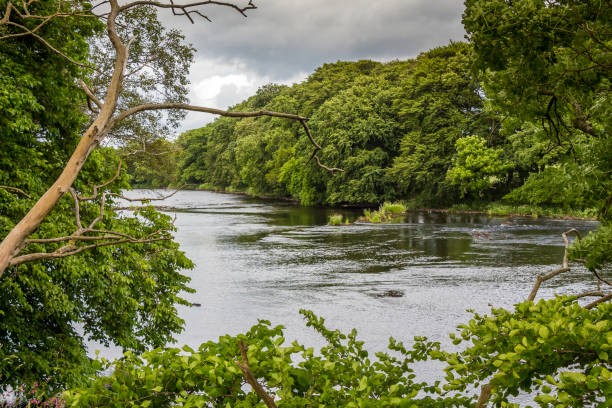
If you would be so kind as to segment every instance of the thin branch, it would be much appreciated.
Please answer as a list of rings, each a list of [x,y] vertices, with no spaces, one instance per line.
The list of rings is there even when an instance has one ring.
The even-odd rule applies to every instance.
[[[242,362],[236,361],[235,360],[235,364],[239,367],[242,372],[245,379],[251,386],[256,393],[264,402],[268,408],[277,408],[273,398],[268,394],[257,380],[250,369],[247,356],[248,348],[240,339],[238,342],[242,359]]]
[[[165,237],[136,239],[138,238],[129,239],[113,240],[107,242],[99,243],[78,247],[71,245],[64,246],[53,252],[49,253],[33,253],[12,258],[9,263],[9,266],[13,266],[27,262],[49,259],[63,258],[77,254],[86,250],[113,245],[117,245],[125,243],[147,243],[170,240],[170,235]]]
[[[481,387],[481,393],[477,402],[476,407],[477,408],[485,408],[491,396],[491,395],[493,388],[493,384],[489,383]]]
[[[595,275],[598,280],[610,286],[612,286],[612,283],[601,277],[595,268],[589,268],[590,271]]]
[[[576,234],[579,241],[583,238],[582,237],[581,233],[577,230],[573,228],[561,234],[564,240],[565,244],[563,260],[563,267],[568,267],[568,258],[569,242],[567,236],[569,234]]]
[[[602,297],[606,294],[600,291],[589,291],[591,292],[586,292],[579,294],[575,296],[576,298],[577,299],[585,297]]]
[[[7,35],[0,37],[0,40],[7,38],[18,37],[23,36],[30,35],[37,39],[41,42],[48,48],[69,62],[80,67],[93,70],[99,72],[99,70],[94,66],[77,61],[55,47],[42,37],[38,35],[35,31],[29,29],[23,25],[12,22],[8,22],[7,24],[20,28],[24,32],[17,34],[13,34]]]
[[[556,270],[548,274],[544,275],[540,275],[538,276],[530,294],[527,299],[529,301],[533,301],[541,284],[541,283],[553,278],[561,273],[569,271],[571,268],[567,267],[563,267]]]
[[[120,158],[116,172],[108,181],[100,185],[95,185],[93,188],[93,192],[91,196],[87,196],[83,197],[78,195],[78,199],[81,201],[90,201],[95,199],[99,196],[98,190],[106,187],[115,181],[119,176],[121,171],[123,160],[123,158]]]
[[[0,185],[0,189],[4,189],[10,191],[19,193],[23,195],[28,198],[31,198],[31,196],[21,189],[14,187],[2,185]]]
[[[130,198],[118,193],[110,193],[108,194],[122,199],[131,202],[155,201],[160,201],[164,200],[173,196],[180,191],[185,187],[191,185],[195,185],[191,183],[186,183],[179,187],[171,193],[165,196],[160,197],[146,198],[148,197],[134,198]]]
[[[116,239],[121,236],[127,236],[126,234],[122,234],[111,231],[112,235],[96,236],[72,235],[53,238],[32,239],[28,239],[25,244],[36,243],[56,243],[66,241],[93,241],[111,239]],[[96,231],[93,230],[89,232]]]
[[[210,1],[202,1],[186,4],[176,4],[171,0],[170,4],[157,1],[140,0],[128,3],[119,8],[119,13],[127,9],[138,6],[152,6],[160,8],[168,8],[172,10],[174,15],[183,15],[187,17],[193,25],[194,21],[189,14],[196,14],[209,21],[209,18],[196,10],[189,10],[189,9],[202,6],[211,5],[223,6],[231,8],[237,11],[246,18],[246,11],[258,8],[253,4],[252,0],[245,6],[241,7],[233,3],[227,2],[208,0]],[[176,13],[177,9],[181,11],[181,13]]]
[[[70,186],[69,191],[73,199],[75,208],[75,219],[77,227],[77,232],[79,232],[83,230],[83,229],[80,217],[80,208],[79,199],[75,189],[71,187]]]

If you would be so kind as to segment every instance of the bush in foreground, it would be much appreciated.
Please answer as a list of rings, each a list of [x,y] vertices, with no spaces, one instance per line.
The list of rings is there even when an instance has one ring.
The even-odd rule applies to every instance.
[[[531,393],[539,407],[584,407],[605,404],[612,395],[612,378],[610,370],[610,358],[612,339],[612,304],[603,303],[592,309],[582,308],[572,297],[559,297],[552,300],[518,303],[513,310],[493,309],[490,316],[476,314],[467,324],[458,326],[459,335],[450,334],[455,344],[464,342],[469,345],[460,352],[444,352],[437,343],[418,336],[410,349],[391,337],[388,351],[376,353],[372,359],[354,330],[347,335],[324,327],[324,320],[307,311],[301,311],[308,325],[325,338],[327,344],[316,352],[296,342],[286,345],[282,326],[272,327],[268,321],[261,321],[244,334],[236,336],[223,336],[216,342],[203,343],[196,352],[189,348],[157,349],[139,356],[127,352],[124,358],[100,368],[113,368],[111,376],[94,378],[89,386],[65,393],[69,407],[168,407],[251,407],[255,406],[302,407],[473,407],[479,394],[478,387],[485,384],[495,406],[519,407],[508,402],[509,397],[521,391]],[[413,371],[414,362],[440,359],[446,366],[446,381],[418,382]]]

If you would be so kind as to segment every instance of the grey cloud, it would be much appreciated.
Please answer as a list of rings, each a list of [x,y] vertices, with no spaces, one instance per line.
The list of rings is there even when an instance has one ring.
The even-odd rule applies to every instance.
[[[216,102],[216,106],[226,108],[236,103],[236,101],[240,101],[246,98],[251,95],[251,92],[241,92],[237,86],[233,84],[226,84],[221,87],[220,91],[215,98]]]
[[[412,57],[434,46],[447,44],[449,40],[462,40],[464,33],[460,20],[463,7],[463,2],[456,0],[255,0],[258,10],[250,10],[246,19],[230,9],[215,7],[203,9],[214,22],[200,21],[191,26],[185,18],[164,16],[164,20],[183,31],[199,52],[197,57],[230,61],[239,60],[251,71],[258,75],[272,78],[279,81],[291,77],[297,72],[311,72],[322,63],[340,60],[372,59],[383,60]]]

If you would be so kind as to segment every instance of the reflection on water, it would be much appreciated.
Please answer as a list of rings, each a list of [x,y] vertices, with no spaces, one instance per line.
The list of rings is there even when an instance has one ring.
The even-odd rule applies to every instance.
[[[325,317],[330,327],[346,330],[355,326],[371,351],[386,348],[389,335],[408,343],[417,334],[447,343],[448,333],[468,318],[467,308],[485,313],[491,305],[507,307],[526,298],[537,274],[551,270],[560,263],[563,251],[561,232],[574,227],[583,231],[595,228],[595,222],[543,220],[527,218],[498,218],[479,215],[460,215],[411,213],[397,223],[382,225],[361,224],[331,227],[326,225],[327,216],[339,212],[354,221],[362,210],[337,210],[298,207],[287,203],[275,203],[251,199],[244,196],[197,191],[182,191],[163,203],[176,209],[178,231],[175,236],[182,248],[197,266],[188,273],[196,293],[184,295],[190,301],[202,304],[201,308],[181,308],[180,312],[186,323],[185,331],[177,336],[178,343],[194,346],[227,333],[235,334],[246,330],[261,317],[286,326],[289,340],[297,338],[308,345],[321,345],[320,340],[303,323],[298,313],[299,308],[311,309]],[[566,291],[577,292],[590,287],[593,281],[586,270],[577,269],[545,284],[540,293],[543,297]],[[400,291],[404,297],[383,296],[389,291]]]

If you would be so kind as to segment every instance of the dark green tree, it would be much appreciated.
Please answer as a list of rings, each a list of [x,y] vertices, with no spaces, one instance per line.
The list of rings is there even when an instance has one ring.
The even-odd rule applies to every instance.
[[[570,207],[597,207],[603,225],[595,234],[601,239],[591,239],[580,245],[580,253],[592,266],[612,262],[612,252],[609,223],[612,219],[612,139],[609,130],[612,126],[611,76],[612,72],[612,7],[609,2],[591,1],[543,1],[519,0],[515,1],[491,0],[479,1],[467,0],[463,22],[474,49],[474,68],[482,77],[487,96],[491,101],[492,108],[510,119],[504,123],[502,131],[513,145],[518,161],[525,163],[530,175],[524,184],[508,196],[508,200],[538,204],[552,204]],[[590,250],[597,259],[596,263],[591,259]]]
[[[396,97],[395,107],[404,127],[405,134],[401,141],[400,152],[389,172],[390,177],[397,183],[402,196],[419,200],[423,204],[449,205],[459,200],[459,190],[446,180],[446,174],[450,167],[455,151],[455,143],[459,138],[469,135],[488,137],[491,131],[491,117],[483,113],[483,99],[479,84],[470,71],[471,59],[471,47],[464,43],[453,43],[448,46],[436,48],[420,55],[417,59],[410,78],[403,84]]]

